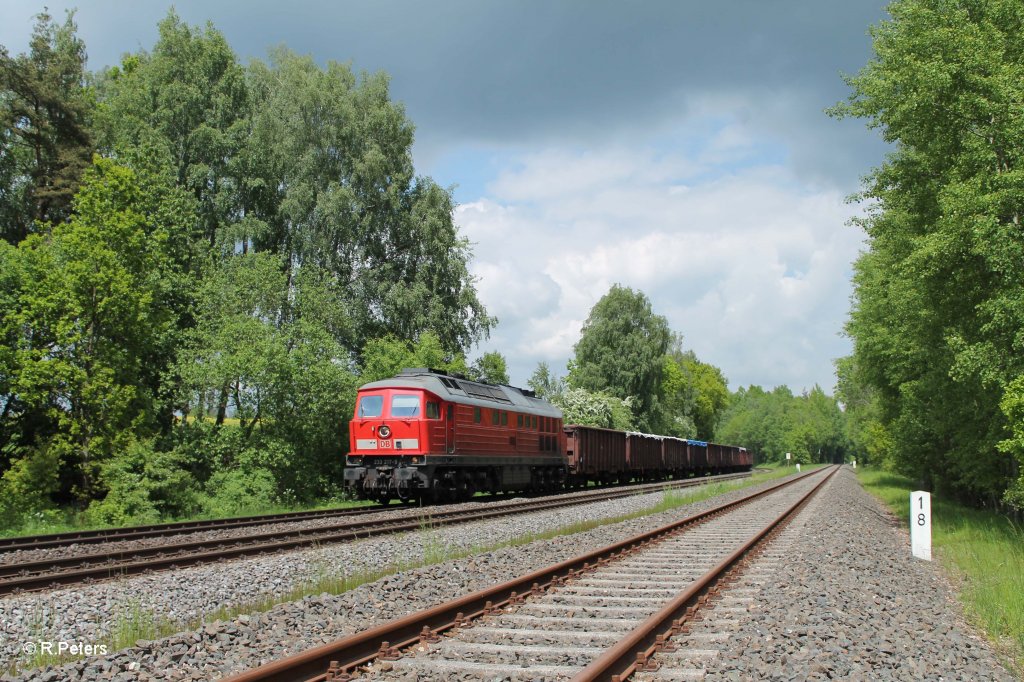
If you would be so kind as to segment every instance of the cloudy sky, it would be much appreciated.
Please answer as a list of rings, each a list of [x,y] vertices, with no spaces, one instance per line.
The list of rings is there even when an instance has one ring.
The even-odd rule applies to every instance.
[[[179,0],[175,11],[192,25],[210,21],[225,34],[243,62],[265,57],[268,47],[284,44],[319,61],[351,62],[357,70],[389,72],[393,98],[402,102],[417,128],[415,159],[418,172],[456,189],[458,224],[475,246],[473,267],[482,301],[501,321],[489,340],[472,353],[498,349],[508,358],[512,382],[523,385],[540,360],[561,374],[591,307],[615,283],[642,290],[701,359],[721,367],[733,389],[747,384],[834,387],[833,359],[849,352],[849,342],[839,335],[849,307],[851,262],[863,244],[863,234],[846,223],[858,209],[844,200],[886,152],[883,143],[859,121],[832,121],[822,111],[848,95],[841,74],[855,72],[871,57],[868,27],[887,17],[880,0],[677,0],[634,2],[521,0],[288,2],[260,0]],[[76,19],[94,70],[118,62],[124,52],[152,48],[167,4],[106,0],[28,2],[0,0],[0,42],[14,54],[26,50],[33,17],[45,4],[56,17],[77,5]]]

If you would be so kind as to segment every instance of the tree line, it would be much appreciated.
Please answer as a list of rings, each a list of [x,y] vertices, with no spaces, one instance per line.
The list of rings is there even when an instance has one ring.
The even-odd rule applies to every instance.
[[[846,329],[854,344],[853,355],[838,362],[839,393],[850,414],[853,441],[876,460],[918,479],[924,487],[987,506],[1024,506],[1024,316],[1024,170],[1024,6],[1018,0],[897,0],[888,7],[892,18],[871,29],[875,56],[858,74],[849,77],[850,99],[831,110],[834,115],[863,118],[893,146],[884,163],[867,175],[860,195],[866,214],[858,223],[867,232],[867,248],[855,263],[853,308]]]

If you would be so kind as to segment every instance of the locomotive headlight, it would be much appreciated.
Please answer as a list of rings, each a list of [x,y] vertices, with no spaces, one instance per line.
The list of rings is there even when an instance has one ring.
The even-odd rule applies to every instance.
[[[378,436],[385,439],[391,436],[391,432],[390,428],[386,425],[381,425],[378,430]]]

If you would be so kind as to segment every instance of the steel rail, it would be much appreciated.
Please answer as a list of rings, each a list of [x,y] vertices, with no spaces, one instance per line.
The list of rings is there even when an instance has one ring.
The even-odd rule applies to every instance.
[[[391,520],[357,521],[311,529],[269,532],[231,538],[224,538],[34,561],[24,561],[0,565],[0,595],[114,578],[159,570],[180,568],[237,558],[255,556],[304,547],[335,543],[421,529],[426,524],[437,527],[489,519],[516,513],[527,513],[568,507],[583,503],[612,500],[644,493],[633,488],[623,489],[602,490],[586,496],[547,498],[487,505],[481,509],[449,511]],[[683,479],[650,486],[657,489],[697,486],[706,483],[708,479]]]
[[[461,626],[469,621],[491,613],[507,605],[521,603],[527,594],[541,594],[549,587],[561,585],[568,578],[573,578],[602,566],[643,546],[666,537],[821,472],[815,470],[781,482],[733,501],[720,504],[665,526],[516,578],[510,581],[478,591],[335,641],[226,678],[224,682],[294,682],[298,680],[321,682],[330,679],[346,679],[345,674],[377,659],[397,656],[398,650],[423,642],[435,641],[438,634]]]
[[[168,523],[28,536],[0,538],[0,553],[54,548],[72,545],[98,544],[179,535],[214,530],[222,530],[328,518],[338,518],[360,516],[392,510],[399,511],[410,509],[410,507],[392,507],[385,505],[373,505],[362,507],[329,509],[192,521],[172,522]],[[708,482],[750,476],[750,472],[688,479],[675,479],[658,483],[634,484],[631,489],[647,486],[662,487],[668,484],[693,481]]]
[[[0,538],[0,552],[8,552],[51,548],[79,544],[93,544],[185,534],[213,530],[219,530],[327,518],[362,515],[387,510],[385,506],[375,505],[363,507],[340,508],[266,515],[250,516],[159,524],[30,536]]]
[[[572,678],[571,682],[622,682],[638,671],[652,671],[647,662],[665,647],[668,639],[683,630],[688,616],[692,616],[698,600],[701,596],[709,593],[724,576],[728,573],[755,547],[793,518],[832,477],[839,470],[836,466],[828,475],[794,504],[782,512],[769,524],[753,535],[734,551],[659,610],[649,617],[612,647]]]

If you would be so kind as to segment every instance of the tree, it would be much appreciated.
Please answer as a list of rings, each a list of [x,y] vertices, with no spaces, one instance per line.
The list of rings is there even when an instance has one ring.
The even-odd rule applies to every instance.
[[[849,356],[836,361],[837,377],[836,396],[844,408],[844,420],[845,438],[851,449],[851,455],[866,465],[870,463],[884,465],[891,464],[891,439],[882,418],[880,402],[875,387],[866,382],[859,368],[855,357]]]
[[[574,348],[576,357],[570,362],[568,382],[571,386],[592,391],[603,391],[622,400],[633,397],[636,402],[636,417],[640,428],[650,429],[657,424],[657,411],[663,375],[663,358],[670,343],[670,332],[665,318],[652,312],[650,302],[644,294],[616,284],[593,307],[581,331],[581,338]]]
[[[224,424],[228,410],[238,419],[238,436],[213,465],[217,471],[244,464],[249,482],[266,474],[280,496],[287,490],[306,500],[333,488],[331,482],[339,480],[347,423],[353,409],[356,380],[345,351],[331,335],[333,301],[316,278],[316,271],[301,270],[292,274],[293,288],[286,286],[287,274],[279,256],[267,252],[234,255],[213,265],[201,285],[197,326],[190,331],[176,371],[183,377],[183,409],[200,417],[215,412],[218,427]],[[260,448],[266,453],[258,458],[245,453]],[[227,405],[221,401],[226,392]]]
[[[83,171],[90,165],[93,149],[88,129],[92,103],[85,81],[85,45],[77,36],[72,12],[68,12],[64,23],[58,26],[46,12],[37,15],[28,53],[13,57],[0,45],[0,234],[8,243],[17,244],[33,231],[35,222],[56,223],[66,220]]]
[[[172,319],[161,299],[161,271],[166,268],[168,236],[177,226],[168,214],[154,209],[149,187],[132,171],[100,158],[84,176],[70,221],[53,227],[50,235],[32,234],[7,256],[17,258],[20,281],[12,300],[7,323],[22,331],[14,336],[9,326],[5,335],[14,345],[5,410],[9,419],[24,420],[17,446],[23,457],[55,452],[74,477],[77,498],[87,500],[103,488],[99,477],[104,465],[153,425],[149,421],[154,396],[147,383],[145,359],[151,356]],[[45,430],[37,426],[40,421],[50,422]]]
[[[406,368],[432,368],[459,374],[467,374],[465,359],[461,354],[449,354],[443,347],[439,338],[431,332],[425,332],[416,342],[404,341],[393,336],[371,340],[362,351],[362,369],[360,376],[362,384],[393,377]]]
[[[847,330],[853,340],[858,372],[876,389],[881,423],[892,440],[893,465],[923,481],[977,502],[995,503],[1018,475],[1014,461],[995,447],[1010,434],[1000,399],[1024,369],[1019,337],[1024,324],[1024,241],[1020,217],[1024,199],[1024,175],[1020,166],[1024,137],[1024,43],[1020,39],[1024,6],[1012,0],[980,0],[968,3],[899,0],[888,7],[893,19],[872,29],[876,56],[859,74],[847,80],[854,93],[832,113],[866,118],[896,149],[868,178],[861,198],[872,202],[864,224],[870,247],[856,262],[854,304]]]
[[[414,129],[400,105],[391,101],[385,73],[355,75],[347,65],[330,62],[324,70],[308,57],[299,56],[283,48],[273,52],[270,65],[254,61],[248,73],[254,108],[252,131],[242,157],[246,180],[242,189],[250,209],[240,239],[254,248],[280,254],[287,267],[318,268],[328,276],[335,295],[343,304],[352,323],[338,341],[356,355],[371,339],[389,336],[414,340],[427,330],[435,334],[447,353],[460,353],[487,334],[493,323],[478,299],[467,265],[472,251],[455,224],[452,194],[427,178],[414,177],[411,150]]]
[[[158,26],[159,36],[151,54],[143,52],[125,57],[121,65],[108,69],[99,80],[100,106],[95,119],[98,142],[105,153],[118,156],[134,148],[147,147],[169,163],[178,186],[191,193],[197,204],[196,236],[213,246],[219,240],[233,241],[234,235],[224,232],[246,216],[246,207],[243,202],[238,154],[250,132],[248,100],[245,73],[223,35],[208,23],[203,31],[187,25],[171,10]]]
[[[1024,466],[1024,376],[1012,381],[1005,394],[1001,403],[1001,407],[1010,423],[1012,435],[999,444],[1000,450],[1016,457],[1019,463]],[[1009,488],[1006,495],[1007,501],[1019,509],[1024,508],[1024,475],[1021,475]]]
[[[703,440],[712,440],[721,415],[729,403],[729,393],[726,380],[720,369],[712,365],[701,362],[693,351],[684,351],[682,335],[673,334],[670,351],[664,357],[662,392],[663,431],[667,434],[685,438],[697,438]]]
[[[510,380],[508,375],[506,362],[504,357],[500,352],[492,351],[484,354],[475,361],[470,369],[470,373],[473,378],[494,384],[508,384]]]
[[[563,379],[552,374],[546,362],[541,361],[538,365],[534,372],[528,380],[527,384],[535,393],[537,397],[550,400],[555,396],[561,393],[565,388]]]

